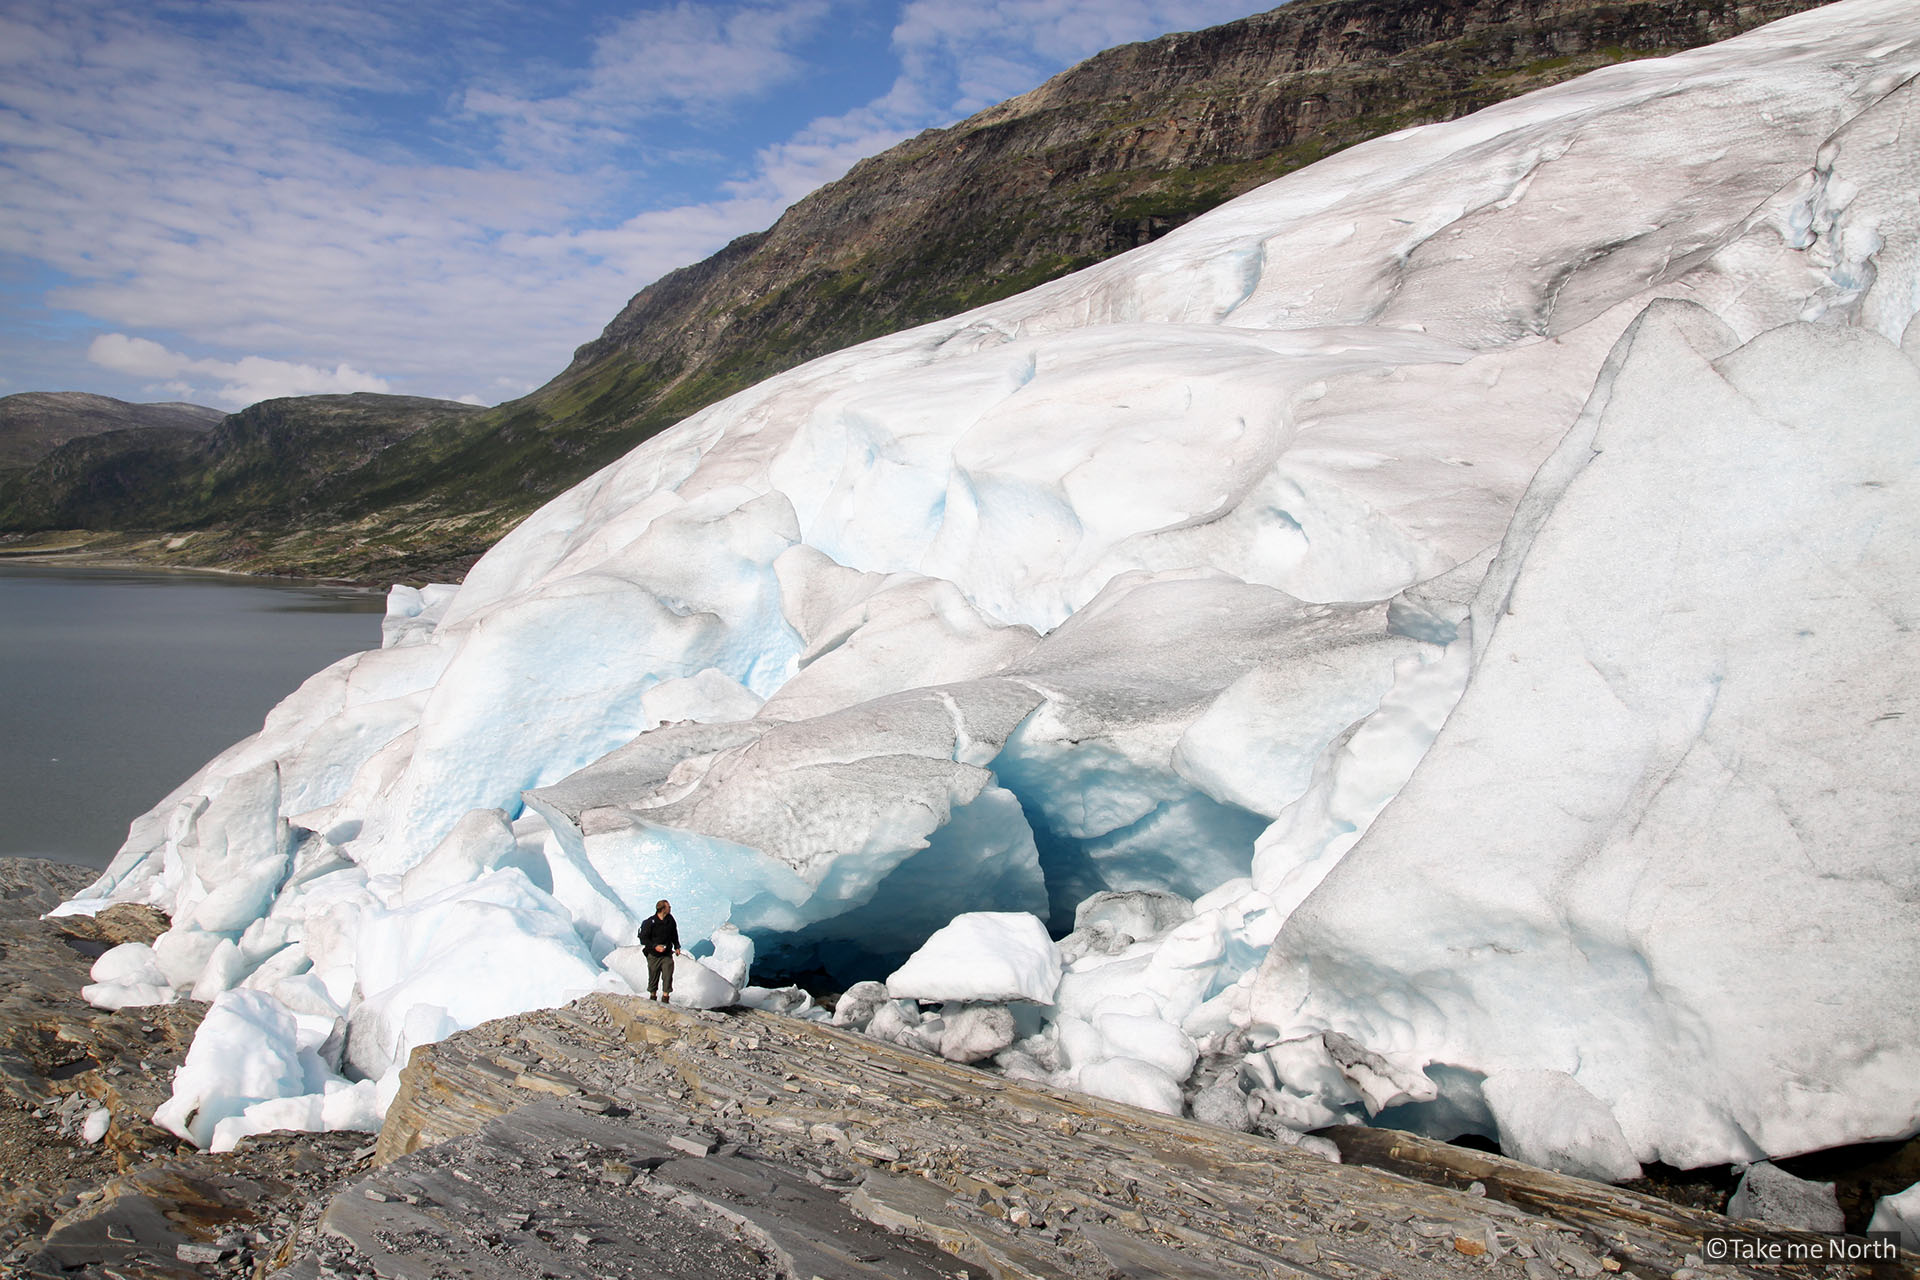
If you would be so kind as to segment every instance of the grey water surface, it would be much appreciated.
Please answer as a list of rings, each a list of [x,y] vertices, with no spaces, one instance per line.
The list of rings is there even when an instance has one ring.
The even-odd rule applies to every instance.
[[[123,571],[0,563],[0,855],[34,856],[104,867],[125,837],[128,825],[219,751],[259,729],[267,710],[310,675],[349,653],[379,646],[383,598],[378,592],[203,574]]]

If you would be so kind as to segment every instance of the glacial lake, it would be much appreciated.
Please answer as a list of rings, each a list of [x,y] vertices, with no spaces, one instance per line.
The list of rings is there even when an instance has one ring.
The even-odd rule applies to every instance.
[[[219,751],[258,730],[267,711],[308,676],[349,653],[379,646],[384,597],[377,592],[208,574],[148,572],[0,564],[0,855],[42,857],[103,868],[126,837],[127,826]]]

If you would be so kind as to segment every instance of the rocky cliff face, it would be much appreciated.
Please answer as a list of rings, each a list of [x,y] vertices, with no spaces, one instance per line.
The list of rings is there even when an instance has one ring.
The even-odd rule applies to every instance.
[[[372,579],[453,573],[544,500],[702,406],[828,351],[1011,295],[1146,242],[1232,197],[1356,142],[1417,124],[1448,119],[1609,63],[1709,43],[1818,4],[1822,0],[1703,0],[1684,6],[1638,0],[1298,0],[1262,16],[1107,51],[1018,97],[946,129],[932,130],[867,161],[794,206],[772,227],[647,287],[547,387],[485,413],[437,412],[431,421],[368,436],[373,446],[325,455],[322,468],[289,481],[231,484],[211,451],[180,464],[104,451],[0,492],[0,529],[227,529],[172,558]]]
[[[770,371],[858,340],[979,305],[1138,245],[1247,190],[1354,143],[1412,125],[1448,119],[1612,62],[1705,44],[1814,5],[1798,0],[1688,5],[1577,0],[1300,0],[1271,12],[1210,29],[1115,48],[1061,74],[1037,89],[946,129],[930,131],[871,160],[795,205],[773,228],[642,291],[556,382],[560,386],[619,356],[703,371],[756,364]]]

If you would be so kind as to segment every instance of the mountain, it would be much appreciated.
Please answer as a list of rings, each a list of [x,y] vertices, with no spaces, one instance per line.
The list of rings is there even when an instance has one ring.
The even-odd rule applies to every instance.
[[[180,558],[204,563],[243,559],[258,572],[292,572],[306,563],[298,554],[281,560],[272,533],[297,529],[325,510],[345,478],[423,429],[479,415],[476,406],[425,398],[356,393],[274,399],[216,419],[212,427],[139,426],[81,436],[51,449],[30,466],[0,475],[0,505],[14,530],[96,530],[214,531],[207,538],[182,541]],[[364,563],[389,567],[376,543],[358,550]]]
[[[872,1038],[1148,1109],[1286,1135],[1359,1121],[1497,1141],[1508,1154],[1589,1178],[1632,1180],[1647,1165],[1738,1165],[1920,1132],[1920,894],[1911,835],[1920,821],[1920,628],[1912,586],[1920,556],[1920,9],[1907,0],[1844,0],[1707,48],[1603,69],[1460,118],[1361,143],[1216,208],[1145,247],[980,309],[814,358],[665,430],[536,511],[451,587],[392,592],[381,646],[323,670],[145,816],[77,910],[144,902],[171,917],[159,940],[102,956],[89,997],[101,1004],[207,999],[212,1006],[157,1123],[213,1147],[272,1124],[371,1124],[416,1048],[499,1016],[644,984],[635,926],[666,898],[690,947],[674,1000],[828,1017],[777,979],[810,974],[844,992],[831,1018]]]
[[[109,432],[136,429],[197,433],[210,429],[225,416],[220,410],[184,403],[130,403],[104,396],[74,392],[50,393],[31,392],[0,397],[0,475],[12,469],[30,466],[58,447],[78,438]]]
[[[1641,0],[1297,0],[1265,15],[1106,51],[1015,99],[892,148],[799,202],[774,225],[646,288],[553,381],[527,397],[481,414],[449,414],[360,459],[349,459],[316,496],[303,475],[279,490],[261,486],[257,513],[222,507],[227,530],[174,553],[252,567],[380,579],[456,572],[543,501],[702,407],[817,355],[999,299],[1151,241],[1209,208],[1359,141],[1421,123],[1448,119],[1603,65],[1706,43],[1808,7],[1817,0],[1706,0],[1684,6]],[[67,513],[87,511],[95,529],[176,529],[205,518],[161,492],[176,487],[198,492],[218,483],[198,470],[155,475],[150,498],[104,510],[86,494],[143,488],[78,467],[34,482],[29,501],[0,499],[0,530],[50,529]]]

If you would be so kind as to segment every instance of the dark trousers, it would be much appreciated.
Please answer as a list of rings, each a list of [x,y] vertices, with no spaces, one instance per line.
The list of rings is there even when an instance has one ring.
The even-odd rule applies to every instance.
[[[674,956],[671,950],[664,952],[648,952],[646,956],[648,973],[648,994],[653,995],[657,987],[670,996],[672,987]]]

